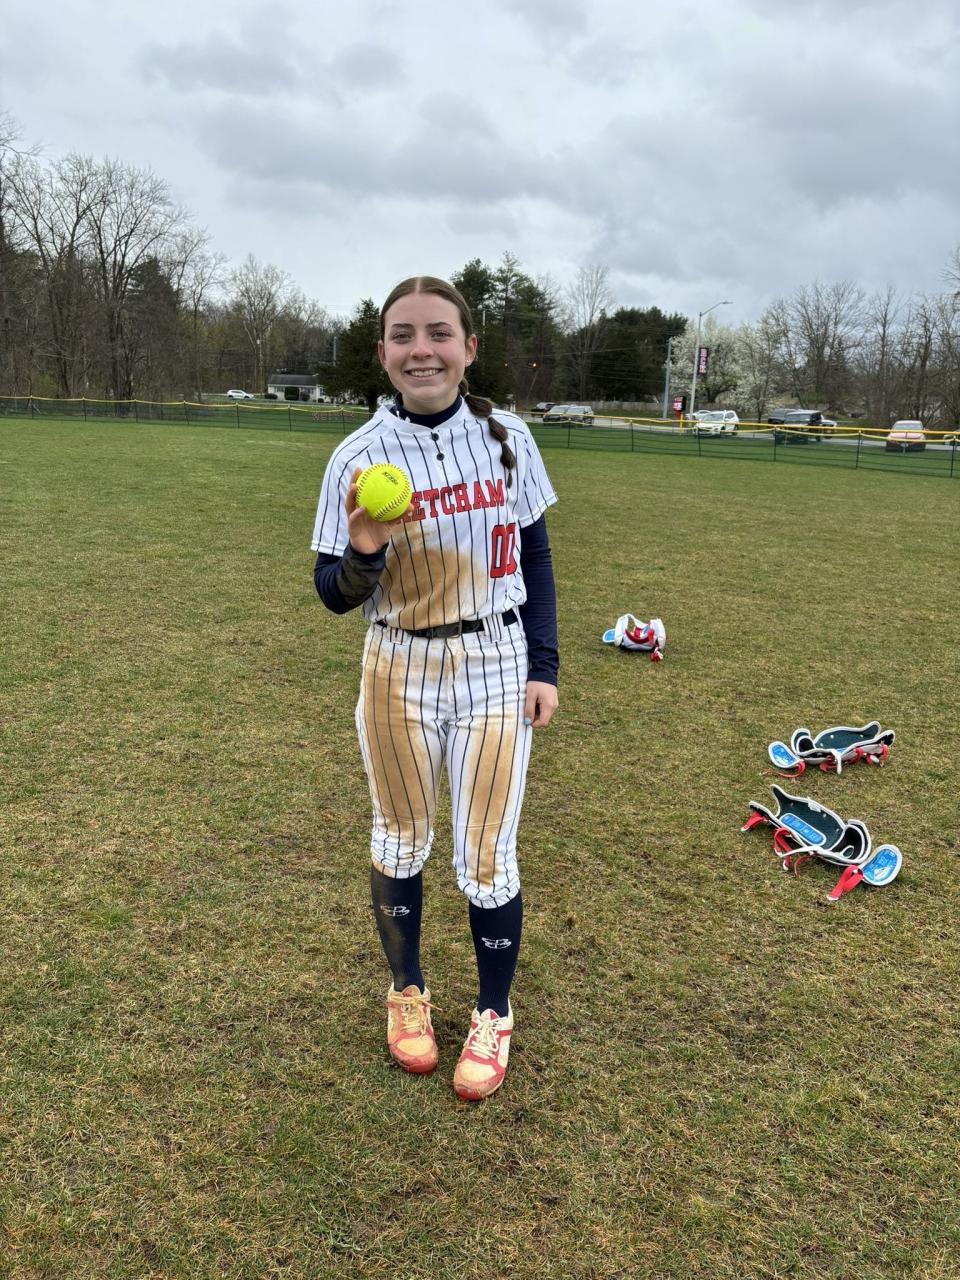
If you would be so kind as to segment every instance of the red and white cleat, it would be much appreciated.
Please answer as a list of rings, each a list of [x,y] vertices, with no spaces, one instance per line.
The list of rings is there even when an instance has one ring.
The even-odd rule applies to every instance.
[[[514,1024],[512,1007],[506,1016],[499,1016],[490,1008],[481,1013],[475,1009],[472,1015],[471,1026],[454,1073],[454,1089],[461,1099],[474,1101],[484,1099],[496,1091],[502,1084],[507,1070],[510,1042]]]
[[[387,996],[388,1023],[387,1041],[390,1054],[403,1069],[414,1074],[425,1074],[434,1070],[438,1062],[438,1050],[431,1021],[430,1008],[431,998],[429,990],[420,991],[414,984],[397,993],[391,983]]]

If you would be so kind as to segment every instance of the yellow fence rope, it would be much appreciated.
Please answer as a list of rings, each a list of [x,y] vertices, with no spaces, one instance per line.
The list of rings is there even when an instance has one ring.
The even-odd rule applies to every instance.
[[[142,399],[110,400],[85,397],[22,396],[0,396],[0,404],[40,404],[54,406],[106,407],[113,415],[125,408],[132,410],[169,409],[208,411],[229,411],[234,414],[265,413],[307,415],[314,421],[366,412],[365,406],[334,406],[312,403],[217,400],[198,401],[178,400],[151,401]],[[886,440],[891,428],[847,424],[831,426],[776,424],[740,420],[738,427],[754,433],[780,433],[801,436],[820,436],[824,441],[834,438],[854,438]],[[593,415],[592,425],[610,427],[647,427],[672,434],[696,433],[699,425],[691,418],[684,419],[619,415]],[[960,431],[924,429],[922,438],[929,443],[960,444]],[[702,436],[726,434],[703,430]]]

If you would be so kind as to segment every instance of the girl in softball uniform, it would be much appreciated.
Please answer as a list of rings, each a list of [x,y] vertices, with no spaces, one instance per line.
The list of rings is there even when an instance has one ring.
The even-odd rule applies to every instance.
[[[425,275],[405,280],[392,291],[381,310],[378,355],[397,396],[335,449],[325,472],[313,537],[316,587],[325,605],[338,614],[360,607],[367,622],[356,723],[373,806],[371,892],[379,935],[393,978],[387,997],[389,1052],[402,1067],[418,1074],[432,1071],[439,1061],[419,954],[423,867],[431,851],[441,769],[445,764],[451,793],[454,872],[466,897],[478,968],[479,994],[453,1080],[456,1093],[467,1100],[488,1097],[504,1079],[514,1021],[509,995],[521,937],[522,905],[515,847],[533,728],[548,725],[558,704],[555,588],[544,511],[557,500],[526,423],[468,392],[464,371],[476,357],[477,341],[467,303],[454,286]],[[402,521],[376,523],[356,503],[356,478],[371,463],[398,465],[411,479],[414,500]]]

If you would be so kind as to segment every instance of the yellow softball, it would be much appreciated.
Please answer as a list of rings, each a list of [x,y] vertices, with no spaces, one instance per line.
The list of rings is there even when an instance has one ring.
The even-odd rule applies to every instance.
[[[361,473],[357,480],[356,496],[358,505],[362,506],[375,521],[384,522],[396,520],[403,516],[410,504],[412,496],[411,481],[401,469],[391,464],[384,463],[371,465]]]

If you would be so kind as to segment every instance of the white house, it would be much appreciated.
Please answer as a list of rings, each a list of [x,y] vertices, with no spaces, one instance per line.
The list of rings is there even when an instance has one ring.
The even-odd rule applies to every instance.
[[[269,375],[267,382],[267,398],[276,398],[280,400],[319,403],[325,403],[330,400],[317,376],[306,375],[283,372],[276,372]]]

